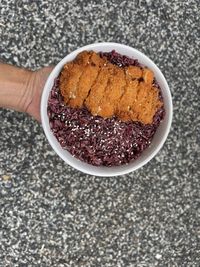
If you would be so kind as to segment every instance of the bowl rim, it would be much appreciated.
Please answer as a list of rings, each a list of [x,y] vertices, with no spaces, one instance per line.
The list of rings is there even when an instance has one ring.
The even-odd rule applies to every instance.
[[[45,135],[47,138],[49,143],[53,149],[67,164],[80,171],[87,174],[104,177],[109,177],[127,174],[136,170],[142,167],[150,161],[160,150],[164,144],[166,140],[170,130],[172,122],[173,113],[173,109],[172,98],[170,90],[166,80],[163,74],[156,64],[146,55],[140,51],[134,48],[127,45],[122,44],[113,42],[96,42],[98,43],[89,44],[79,48],[75,50],[68,54],[56,64],[46,81],[41,97],[40,108],[41,117],[42,125]],[[118,166],[109,167],[103,166],[95,166],[85,163],[86,167],[88,164],[88,168],[81,168],[78,166],[78,161],[80,164],[80,160],[76,159],[77,160],[77,164],[75,164],[67,158],[60,152],[52,138],[53,133],[49,131],[47,125],[50,121],[46,122],[45,117],[45,113],[47,108],[47,104],[49,95],[49,85],[55,78],[55,74],[57,70],[62,68],[65,63],[72,60],[66,60],[71,57],[75,57],[79,53],[84,50],[91,50],[102,45],[102,49],[112,46],[112,51],[120,47],[125,49],[132,50],[134,55],[134,53],[139,55],[148,61],[154,67],[164,83],[165,89],[168,96],[168,101],[169,112],[166,129],[163,135],[161,140],[153,152],[145,159],[141,161],[135,166],[129,168],[127,163],[127,169],[119,170],[113,172],[115,173],[108,173],[104,172],[98,173],[98,171],[92,171],[91,168],[104,169],[117,168]],[[56,142],[60,145],[56,138],[55,137]],[[70,157],[74,158],[71,154]]]

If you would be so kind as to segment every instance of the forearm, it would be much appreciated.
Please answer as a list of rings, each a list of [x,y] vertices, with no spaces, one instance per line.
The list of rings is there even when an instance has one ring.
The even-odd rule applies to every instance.
[[[31,99],[32,90],[31,89],[33,81],[33,72],[28,70],[23,69],[6,64],[0,63],[0,107],[13,109],[19,111],[26,111],[27,107],[29,104],[29,99]]]
[[[39,121],[40,121],[40,102],[42,91],[44,87],[46,81],[53,67],[44,67],[36,71],[31,71],[23,69],[6,64],[0,63],[0,107],[8,108],[13,109],[17,111],[26,112],[33,117]]]

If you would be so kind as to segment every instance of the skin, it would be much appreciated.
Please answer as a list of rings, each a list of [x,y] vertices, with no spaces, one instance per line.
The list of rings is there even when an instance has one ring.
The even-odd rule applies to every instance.
[[[20,68],[6,64],[0,62],[0,107],[12,109],[21,112],[26,112],[40,122],[41,121],[40,114],[40,101],[43,88],[48,77],[53,68],[54,67],[45,67],[41,69],[36,71],[32,71]]]

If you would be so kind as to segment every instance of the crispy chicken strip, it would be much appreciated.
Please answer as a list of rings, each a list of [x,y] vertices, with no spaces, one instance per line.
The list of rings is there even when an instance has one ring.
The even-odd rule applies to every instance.
[[[146,68],[145,69],[144,67],[142,76],[144,81],[144,82],[152,85],[154,78],[154,74],[150,69]]]
[[[159,93],[157,88],[155,87],[151,87],[152,92],[153,92],[151,96],[151,98],[149,98],[149,102],[150,100],[152,104],[150,109],[148,109],[150,110],[145,112],[147,112],[146,116],[148,113],[148,111],[150,115],[149,116],[153,117],[155,113],[155,109],[156,110],[160,109],[163,105],[163,103],[164,102],[160,101],[159,97]]]
[[[110,78],[112,77],[113,69],[113,65],[110,63],[108,63],[102,67],[96,80],[91,89],[90,93],[87,98],[85,102],[85,104],[88,109],[93,115],[97,115],[100,110],[100,108],[99,104],[104,95],[106,88]]]
[[[107,86],[106,89],[104,96],[100,103],[100,108],[98,114],[99,115],[105,117],[111,117],[115,112],[117,101],[119,101],[119,100],[124,92],[125,86],[126,85],[125,74],[123,70],[113,65],[114,71],[114,73]]]
[[[131,112],[132,114],[131,106],[132,104],[136,99],[138,88],[138,80],[133,80],[128,78],[126,79],[127,83],[127,84],[125,88],[125,92],[117,105],[116,115],[121,119],[125,121],[126,121],[131,119]]]
[[[89,52],[83,51],[85,52],[81,52],[74,61],[69,63],[65,64],[60,76],[60,86],[61,94],[63,95],[65,103],[68,103],[69,100],[74,98],[76,94],[77,88],[78,83],[81,76],[83,72],[86,65],[87,65],[92,54],[93,53]]]
[[[142,77],[143,76],[143,72],[141,68],[137,66],[130,66],[125,68],[126,76],[133,79],[138,79]]]
[[[150,85],[147,84],[143,82],[141,82],[140,84],[139,82],[138,90],[136,98],[136,101],[133,102],[131,106],[132,113],[131,118],[134,121],[138,121],[140,116],[144,117],[142,115],[144,111],[144,108],[149,108],[147,107],[148,105],[147,101],[148,93],[149,89],[150,91]]]
[[[153,90],[151,89],[150,88],[151,92],[149,91],[148,97],[147,104],[143,106],[142,112],[139,113],[138,120],[140,120],[144,123],[147,123],[152,122],[153,116],[155,114],[152,114],[154,101],[155,94]]]
[[[88,95],[88,94],[98,75],[102,67],[105,62],[105,60],[101,58],[95,53],[94,52],[89,60],[89,63],[85,66],[83,68],[83,72],[79,80],[75,96],[73,99],[70,99],[69,104],[72,107],[81,107],[83,104]]]
[[[80,65],[87,66],[85,65],[89,64],[91,56],[92,56],[94,52],[90,51],[83,51],[79,53],[75,59],[75,62]]]
[[[161,108],[161,103],[158,98],[158,89],[154,87],[153,87],[147,83],[143,82],[139,84],[139,88],[136,102],[133,102],[131,108],[132,112],[131,115],[131,119],[134,121],[140,121],[144,123],[144,124],[148,124],[153,122],[153,117],[155,113],[155,109],[156,111],[160,106]]]

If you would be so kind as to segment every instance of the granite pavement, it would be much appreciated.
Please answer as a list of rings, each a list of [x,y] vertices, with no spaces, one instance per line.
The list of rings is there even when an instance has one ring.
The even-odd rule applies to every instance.
[[[34,1],[26,0],[0,0],[0,60],[18,66],[35,70],[41,67],[56,63],[70,52],[81,46],[95,42],[106,41],[115,41],[135,47],[151,58],[160,68],[168,81],[173,97],[174,112],[172,128],[165,145],[155,158],[143,168],[127,175],[110,178],[104,178],[86,175],[65,164],[54,152],[48,143],[40,124],[26,114],[0,109],[0,267],[27,267],[31,266],[46,267],[83,267],[111,267],[200,266],[200,104],[200,0],[175,1],[157,0],[117,1],[93,0],[84,1],[78,0],[59,1],[43,0]]]

